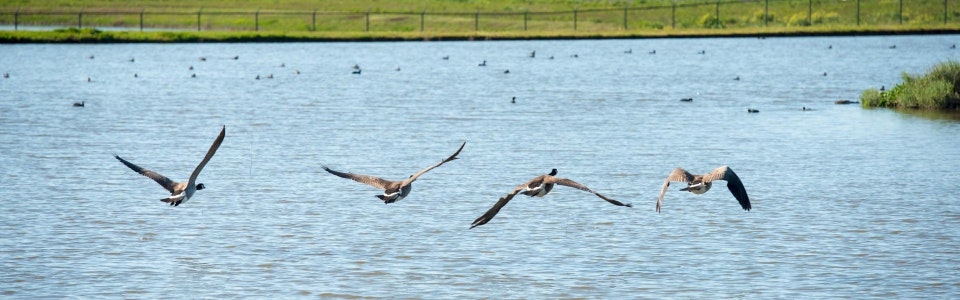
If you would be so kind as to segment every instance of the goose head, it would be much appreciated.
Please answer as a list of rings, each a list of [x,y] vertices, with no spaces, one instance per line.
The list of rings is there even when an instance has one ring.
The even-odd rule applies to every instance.
[[[551,176],[555,176],[558,172],[556,168],[553,168],[551,172],[548,174]]]
[[[195,186],[196,190],[201,190],[205,189],[205,185],[203,183],[199,183]]]

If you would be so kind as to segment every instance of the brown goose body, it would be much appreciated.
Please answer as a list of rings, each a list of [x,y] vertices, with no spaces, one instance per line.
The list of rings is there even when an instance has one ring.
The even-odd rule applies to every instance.
[[[171,196],[160,200],[174,206],[178,206],[191,198],[197,190],[201,190],[205,188],[204,184],[196,182],[199,174],[215,153],[224,140],[225,134],[225,125],[212,145],[211,145],[202,161],[196,167],[187,181],[183,182],[176,182],[154,171],[140,167],[122,158],[115,154],[114,157],[122,163],[134,171],[155,181],[171,193]]]
[[[522,194],[532,197],[542,197],[549,193],[555,185],[561,185],[575,188],[584,191],[589,192],[614,205],[621,206],[632,207],[632,205],[623,203],[605,196],[596,192],[581,184],[569,179],[556,177],[557,169],[552,169],[551,173],[538,176],[521,185],[518,186],[505,196],[500,198],[497,203],[484,214],[475,220],[470,227],[471,229],[478,226],[483,225],[490,221],[506,204],[518,194]]]
[[[419,177],[429,171],[447,162],[457,159],[457,155],[461,152],[465,145],[465,141],[458,150],[452,155],[431,166],[425,168],[403,180],[393,181],[374,176],[335,171],[324,165],[321,167],[328,172],[339,177],[349,179],[375,187],[380,189],[384,189],[384,194],[375,196],[386,204],[393,203],[406,197],[410,192],[412,188],[412,183]]]
[[[715,169],[709,173],[700,175],[696,174],[692,174],[681,168],[675,168],[666,179],[659,195],[655,211],[660,212],[664,196],[671,182],[684,182],[689,185],[680,191],[688,191],[695,194],[702,194],[707,192],[712,186],[712,181],[721,180],[727,181],[727,187],[738,201],[743,209],[747,211],[751,209],[749,198],[741,180],[732,169],[727,166],[722,166]]]

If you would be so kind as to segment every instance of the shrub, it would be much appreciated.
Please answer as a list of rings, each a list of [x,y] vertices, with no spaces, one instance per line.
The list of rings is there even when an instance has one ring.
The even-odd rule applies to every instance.
[[[920,75],[902,74],[903,82],[886,91],[881,92],[875,89],[865,90],[861,95],[861,104],[865,107],[885,107],[931,109],[957,109],[960,105],[960,62],[954,61],[948,61],[935,66],[926,74]]]
[[[861,104],[864,107],[887,107],[887,101],[883,94],[878,90],[873,88],[863,91],[860,98]]]
[[[709,14],[704,14],[699,18],[698,25],[703,28],[716,28],[718,24],[718,21],[715,15]]]

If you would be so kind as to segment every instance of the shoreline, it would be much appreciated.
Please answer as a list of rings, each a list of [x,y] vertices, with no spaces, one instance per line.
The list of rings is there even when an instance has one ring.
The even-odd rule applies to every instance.
[[[960,28],[946,27],[924,28],[895,28],[879,27],[829,28],[823,29],[778,27],[780,28],[752,28],[701,30],[671,30],[632,32],[559,32],[555,33],[497,32],[445,33],[432,34],[419,32],[326,32],[322,33],[306,32],[272,32],[222,31],[200,32],[172,31],[102,31],[88,28],[57,31],[0,31],[0,44],[41,44],[45,43],[82,44],[115,43],[270,43],[293,42],[396,42],[419,41],[487,41],[510,40],[566,40],[589,39],[640,39],[685,38],[803,37],[856,36],[960,34]]]

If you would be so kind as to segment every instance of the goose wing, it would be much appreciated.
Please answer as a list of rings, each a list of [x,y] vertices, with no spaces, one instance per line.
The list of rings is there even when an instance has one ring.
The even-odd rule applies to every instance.
[[[496,204],[483,215],[475,220],[472,224],[471,228],[485,224],[491,220],[507,203],[523,190],[534,188],[543,184],[545,180],[549,175],[540,175],[516,187],[508,194],[500,198]]]
[[[458,150],[452,155],[445,159],[444,159],[437,163],[421,170],[403,181],[401,186],[405,186],[415,181],[418,177],[435,168],[447,162],[457,159],[457,155],[461,152],[465,145],[465,141]]]
[[[523,184],[515,188],[508,194],[500,198],[496,204],[481,216],[474,221],[471,226],[471,229],[478,226],[483,225],[490,221],[503,207],[521,191],[523,190],[531,184],[531,182],[536,181],[543,176],[539,176],[528,182]]]
[[[632,207],[631,203],[625,204],[616,200],[607,197],[594,191],[583,185],[572,180],[565,178],[561,178],[550,176],[544,181],[547,183],[553,183],[574,188],[591,193],[612,204],[619,206],[623,206]]]
[[[324,165],[321,167],[328,172],[339,177],[349,179],[372,186],[381,189],[386,189],[394,182],[387,180],[378,177],[367,175],[348,173],[336,171],[331,169]]]
[[[175,188],[178,183],[172,180],[167,177],[155,172],[154,171],[142,168],[130,162],[129,162],[115,154],[114,153],[114,157],[129,168],[140,174],[153,180],[159,184],[171,193],[174,193]]]
[[[678,167],[671,172],[667,177],[663,185],[657,201],[656,210],[659,214],[662,204],[662,200],[671,182],[686,182],[688,183],[693,181],[695,176],[683,169]]]
[[[216,152],[222,143],[224,139],[225,135],[225,126],[224,126],[214,142],[210,147],[202,161],[200,162],[192,173],[188,181],[188,187],[194,186],[199,174],[212,157]]]
[[[510,195],[500,198],[497,203],[481,216],[476,219],[472,224],[470,229],[485,224],[495,217],[499,211],[517,194],[515,193],[510,194]]]
[[[727,181],[727,187],[738,201],[743,209],[747,211],[751,210],[751,206],[748,195],[742,182],[736,173],[727,166],[722,166],[703,176],[703,181],[708,182],[716,180],[722,180]]]

